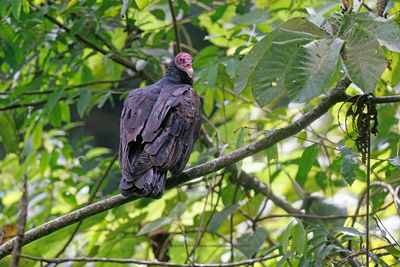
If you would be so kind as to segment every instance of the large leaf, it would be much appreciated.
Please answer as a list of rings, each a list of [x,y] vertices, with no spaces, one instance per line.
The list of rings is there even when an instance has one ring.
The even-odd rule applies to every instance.
[[[289,93],[289,97],[296,102],[302,102],[319,95],[323,93],[328,89],[330,82],[335,75],[337,69],[337,65],[340,57],[340,53],[343,43],[341,39],[337,38],[333,40],[325,39],[315,41],[307,44],[297,50],[289,66],[285,76],[285,86]]]
[[[243,254],[249,258],[251,258],[254,254],[258,252],[263,243],[267,236],[267,232],[264,228],[258,227],[257,227],[255,231],[255,232],[247,234],[242,235],[241,237],[237,239],[237,244],[238,248]]]
[[[342,57],[346,73],[355,84],[363,90],[370,93],[375,87],[378,79],[379,79],[386,67],[386,62],[383,50],[375,37],[370,34],[366,29],[355,23],[343,36],[346,42]]]
[[[380,17],[377,17],[371,13],[364,13],[360,14],[354,14],[345,17],[345,23],[343,26],[344,30],[345,30],[353,26],[357,23],[358,24],[366,29],[375,36],[381,45],[386,47],[390,50],[396,52],[400,52],[400,29],[399,25],[395,22],[391,20]]]
[[[238,93],[242,92],[244,89],[250,85],[253,76],[256,71],[260,72],[264,71],[258,64],[270,59],[271,55],[271,49],[275,41],[276,42],[283,42],[291,40],[295,40],[296,43],[301,42],[306,43],[314,38],[310,34],[291,31],[286,30],[282,29],[278,29],[270,33],[257,43],[241,62],[240,62],[236,73],[235,86],[235,91]]]

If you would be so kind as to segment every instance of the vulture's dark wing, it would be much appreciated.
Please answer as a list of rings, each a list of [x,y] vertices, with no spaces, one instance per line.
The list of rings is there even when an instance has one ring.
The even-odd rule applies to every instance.
[[[169,169],[174,175],[180,173],[185,167],[200,129],[201,119],[201,106],[199,98],[193,89],[188,85],[169,85],[163,88],[156,84],[149,87],[133,91],[125,102],[121,118],[120,164],[123,175],[120,186],[122,193],[128,195],[133,192],[140,195],[148,195],[152,197],[160,196],[164,189],[166,173]]]

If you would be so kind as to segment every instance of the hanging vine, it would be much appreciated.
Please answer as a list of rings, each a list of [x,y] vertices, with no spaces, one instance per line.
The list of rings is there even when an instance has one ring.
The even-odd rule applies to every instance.
[[[361,154],[362,162],[367,165],[367,174],[366,205],[366,247],[365,251],[366,257],[366,267],[369,263],[369,250],[370,252],[369,244],[370,236],[369,231],[370,221],[369,219],[370,209],[369,205],[370,201],[370,160],[371,134],[377,135],[379,133],[378,126],[378,114],[376,106],[375,96],[371,93],[351,97],[341,105],[338,115],[338,119],[340,127],[355,143],[360,154]],[[352,102],[346,113],[344,127],[344,129],[340,122],[340,111],[346,102]],[[354,137],[349,131],[349,125],[356,135]],[[347,123],[351,117],[351,124]]]

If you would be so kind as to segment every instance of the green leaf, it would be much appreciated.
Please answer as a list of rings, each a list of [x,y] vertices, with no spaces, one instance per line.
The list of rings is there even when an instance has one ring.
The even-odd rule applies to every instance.
[[[306,247],[306,233],[303,225],[301,221],[297,219],[297,223],[293,225],[292,230],[291,228],[292,239],[291,246],[292,252],[296,254],[295,255],[299,256],[303,255],[304,252]]]
[[[239,60],[235,57],[226,61],[225,65],[226,71],[230,78],[234,78],[235,76],[236,71],[239,63]]]
[[[293,221],[289,223],[289,224],[285,229],[280,237],[280,240],[282,244],[282,249],[283,255],[287,256],[288,254],[289,241],[291,233],[291,232],[293,225]]]
[[[64,89],[62,88],[58,89],[57,89],[50,95],[49,100],[46,105],[47,110],[49,114],[50,114],[57,102],[60,98],[63,93]]]
[[[239,238],[237,240],[237,246],[242,253],[249,258],[250,258],[259,251],[260,248],[264,242],[267,236],[267,232],[264,228],[260,227],[257,227],[254,233],[244,234]]]
[[[35,128],[32,134],[33,149],[36,150],[40,147],[42,143],[43,127],[41,123],[37,123]]]
[[[234,24],[241,25],[252,25],[264,22],[270,17],[270,13],[265,10],[257,9],[256,9],[251,12],[241,15],[237,15],[231,19]]]
[[[6,151],[9,153],[13,153],[17,152],[19,143],[18,140],[18,134],[16,128],[16,127],[13,116],[8,112],[3,112],[0,112],[0,135],[4,146]]]
[[[77,102],[77,108],[79,116],[82,118],[85,113],[86,110],[89,104],[91,97],[92,94],[90,90],[86,89],[84,90],[82,90],[81,94]]]
[[[393,246],[390,246],[383,248],[393,255],[398,256],[396,257],[400,257],[400,250],[397,249]]]
[[[353,83],[366,92],[371,92],[375,87],[378,81],[386,67],[386,62],[383,50],[374,36],[373,36],[366,30],[357,24],[356,24],[348,30],[344,35],[345,41],[346,41],[342,57],[346,74],[349,76]]]
[[[208,67],[207,80],[207,85],[212,89],[214,89],[217,81],[218,75],[218,66],[219,65],[215,64]]]
[[[398,24],[394,21],[380,17],[376,17],[370,13],[362,13],[360,14],[351,14],[350,16],[346,16],[346,23],[343,27],[349,28],[357,23],[366,29],[376,37],[378,41],[381,45],[386,47],[391,51],[400,53],[400,28]]]
[[[110,154],[111,150],[108,148],[100,147],[96,147],[91,149],[86,153],[85,157],[87,161],[88,160],[101,156],[105,155]]]
[[[241,148],[239,147],[243,146],[244,140],[244,129],[242,128],[239,129],[237,140],[236,143],[236,149]],[[238,178],[240,176],[242,168],[243,160],[239,160],[241,161],[236,162],[237,174]]]
[[[135,0],[136,3],[139,9],[143,9],[155,0]]]
[[[84,17],[80,19],[76,22],[74,24],[71,28],[69,32],[72,35],[76,35],[76,34],[81,32],[81,31],[84,27],[86,23],[86,17]]]
[[[19,18],[21,10],[21,0],[11,0],[12,12],[14,16],[18,21],[19,19]]]
[[[284,77],[288,66],[299,46],[308,42],[310,40],[299,39],[283,42],[273,42],[270,48],[263,56],[261,61],[257,66],[252,79],[252,92],[255,100],[260,106],[264,106],[273,100],[286,94],[286,89],[284,85]]]
[[[346,155],[343,159],[341,167],[341,172],[347,184],[350,186],[352,185],[355,179],[355,170],[358,166],[359,164],[357,158],[352,155]]]
[[[344,42],[341,39],[337,38],[333,40],[324,39],[311,42],[298,49],[288,67],[285,77],[285,86],[289,93],[289,97],[296,102],[304,102],[327,91],[331,81],[334,77],[337,70],[337,67],[340,56],[340,51]]]
[[[288,55],[291,51],[279,51],[279,49],[285,49],[284,42],[290,40],[294,41],[292,45],[295,49],[298,43],[304,44],[313,39],[310,34],[294,32],[281,29],[278,29],[266,35],[262,40],[259,41],[239,64],[236,74],[235,85],[235,91],[239,93],[249,86],[252,87],[252,82],[258,79],[252,79],[256,71],[261,77],[268,73],[270,69],[274,69],[275,65],[281,69],[286,67],[286,65],[289,61],[291,55]],[[274,53],[277,49],[279,53],[278,58],[274,58]],[[265,88],[261,88],[261,90],[270,88],[272,82]],[[274,51],[272,51],[273,43],[275,47]],[[269,66],[270,68],[264,69],[265,66]],[[279,45],[282,41],[284,44]],[[280,61],[284,59],[284,63]],[[277,79],[275,76],[273,80]]]
[[[297,174],[295,179],[299,184],[302,187],[304,187],[305,182],[307,178],[312,166],[313,166],[316,159],[318,155],[319,147],[315,144],[304,149],[303,153],[299,161],[299,166]]]
[[[343,216],[347,216],[347,208],[343,207],[338,204],[334,204],[327,201],[327,200],[320,197],[310,197],[304,200],[305,206],[306,214],[310,214],[322,216],[335,216],[339,215]],[[324,227],[342,227],[345,221],[344,217],[343,218],[328,220],[314,219],[310,219],[313,224],[318,225]]]
[[[268,160],[268,164],[269,164],[274,160],[278,167],[278,163],[279,157],[278,148],[277,144],[274,144],[274,145],[267,149],[266,151],[266,155]]]
[[[71,192],[65,191],[67,192],[62,192],[61,197],[62,195],[62,197],[67,203],[73,207],[77,206],[77,201],[75,195],[70,193]]]
[[[289,19],[280,25],[279,24],[279,28],[288,30],[292,31],[308,33],[322,38],[326,37],[330,37],[329,36],[324,30],[308,20],[308,18],[304,17],[297,17]]]
[[[238,210],[240,206],[239,205],[238,203],[234,203],[236,204],[229,205],[225,207],[222,211],[214,213],[207,228],[210,232],[214,233],[218,232],[217,231],[220,227],[225,221],[228,217],[228,216]]]
[[[165,18],[165,14],[163,10],[161,9],[155,9],[150,11],[152,15],[153,14],[157,19],[164,20]]]
[[[361,237],[363,234],[356,229],[355,228],[345,227],[336,227],[331,230],[336,233],[341,233],[345,235],[352,236],[356,236]]]
[[[41,174],[43,175],[49,165],[49,159],[50,161],[49,155],[47,151],[42,151],[40,155],[40,160],[39,169]]]

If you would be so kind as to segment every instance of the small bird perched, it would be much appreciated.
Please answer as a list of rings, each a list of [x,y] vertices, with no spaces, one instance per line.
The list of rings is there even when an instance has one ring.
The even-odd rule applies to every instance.
[[[122,175],[120,182],[120,190],[122,195],[127,196],[135,195],[153,198],[158,198],[162,196],[164,190],[167,171],[171,171],[172,175],[176,175],[182,172],[192,151],[195,141],[199,134],[202,116],[200,99],[192,87],[192,57],[189,53],[181,52],[171,62],[163,78],[154,84],[131,91],[124,103],[120,121],[120,134],[119,163]]]

